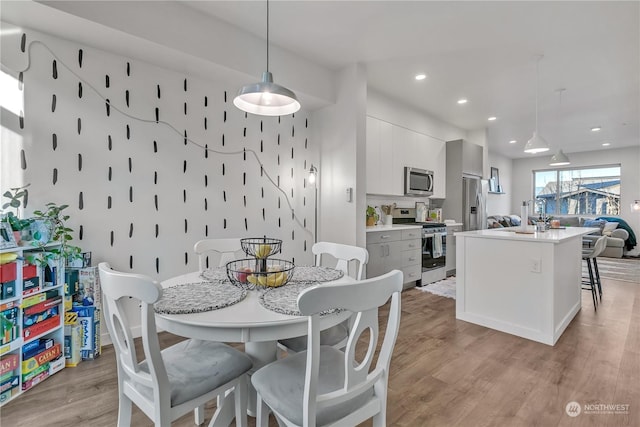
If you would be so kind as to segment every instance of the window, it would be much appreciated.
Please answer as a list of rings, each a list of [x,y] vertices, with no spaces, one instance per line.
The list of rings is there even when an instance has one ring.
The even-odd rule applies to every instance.
[[[541,214],[540,210],[544,209],[547,215],[618,215],[620,211],[620,165],[613,165],[574,169],[562,169],[534,171],[534,199],[543,200],[547,203],[538,203],[537,214]]]

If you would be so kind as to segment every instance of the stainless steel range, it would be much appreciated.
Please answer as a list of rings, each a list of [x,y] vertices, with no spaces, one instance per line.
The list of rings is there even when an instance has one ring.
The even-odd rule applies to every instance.
[[[393,224],[413,224],[422,226],[422,278],[420,287],[446,278],[446,241],[447,229],[445,224],[441,223],[427,221],[421,222],[416,222],[416,209],[412,208],[396,208],[393,213]]]

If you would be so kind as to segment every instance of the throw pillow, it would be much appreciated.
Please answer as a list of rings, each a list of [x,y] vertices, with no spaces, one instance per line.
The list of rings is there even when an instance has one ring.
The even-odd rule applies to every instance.
[[[605,226],[606,222],[605,220],[585,220],[584,225],[584,227],[596,227],[600,229],[598,234],[601,235]]]
[[[510,221],[512,226],[520,226],[521,224],[521,219],[519,216],[515,215],[510,215]]]
[[[607,232],[611,233],[610,232],[617,228],[619,224],[616,222],[605,222],[604,228],[603,229],[603,233]]]

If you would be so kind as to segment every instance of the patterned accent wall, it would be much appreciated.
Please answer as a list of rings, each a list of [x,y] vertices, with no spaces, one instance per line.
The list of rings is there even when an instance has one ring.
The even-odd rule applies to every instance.
[[[3,66],[15,71],[24,94],[24,112],[19,115],[2,114],[3,133],[13,131],[15,135],[2,143],[3,158],[15,152],[11,182],[2,182],[3,189],[22,183],[31,182],[28,211],[44,207],[45,202],[69,203],[70,225],[74,230],[75,243],[93,254],[94,265],[106,259],[117,269],[145,273],[161,279],[199,268],[192,244],[203,238],[268,236],[283,239],[283,253],[277,256],[300,264],[312,264],[313,189],[306,181],[308,168],[317,158],[318,151],[309,139],[310,123],[304,110],[290,116],[264,117],[243,113],[232,104],[236,89],[222,82],[208,81],[28,30],[7,47],[3,44]],[[40,44],[31,44],[31,67],[18,77],[17,72],[28,63],[29,43],[41,39],[59,59]],[[301,224],[297,223],[287,205],[286,194]],[[268,173],[284,194],[269,182]],[[250,151],[254,149],[264,169]],[[236,154],[223,155],[206,149]]]

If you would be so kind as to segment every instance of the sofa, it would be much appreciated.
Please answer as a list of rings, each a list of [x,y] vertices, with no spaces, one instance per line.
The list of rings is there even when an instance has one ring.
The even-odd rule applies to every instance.
[[[631,240],[630,233],[624,228],[628,227],[622,220],[616,221],[608,221],[604,219],[582,217],[576,216],[554,216],[549,219],[560,220],[560,227],[593,227],[600,228],[599,232],[594,233],[584,236],[583,239],[595,242],[601,235],[605,235],[609,236],[606,248],[600,256],[614,258],[623,258],[625,247],[627,248],[635,246],[635,234]],[[506,227],[521,226],[521,218],[517,215],[492,215],[487,217],[487,228],[499,228]],[[528,225],[534,225],[537,221],[537,217],[528,217]]]

